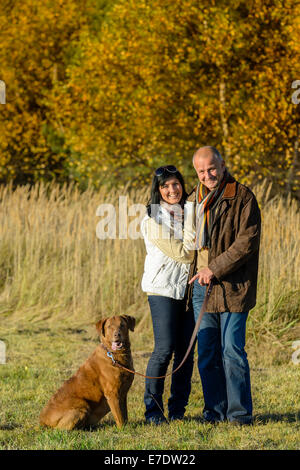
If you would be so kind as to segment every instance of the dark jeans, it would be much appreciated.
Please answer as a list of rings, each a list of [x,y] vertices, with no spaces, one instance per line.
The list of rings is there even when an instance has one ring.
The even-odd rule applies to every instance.
[[[173,370],[179,365],[185,354],[195,325],[193,311],[185,311],[186,300],[177,300],[163,296],[149,295],[148,298],[151,312],[155,345],[146,370],[146,375],[156,377],[165,375],[173,353],[174,357]],[[170,417],[177,415],[183,415],[186,407],[191,389],[191,378],[193,370],[193,360],[194,346],[182,367],[172,376],[171,383],[171,395],[168,401],[168,412]],[[163,395],[165,379],[146,379],[144,401],[146,409],[145,415],[146,419],[158,416],[162,417],[163,405]]]
[[[252,419],[252,405],[249,367],[246,353],[244,349],[245,339],[246,323],[248,312],[242,312],[234,313],[224,312],[222,313],[205,313],[202,319],[197,337],[198,341],[198,367],[202,383],[205,406],[203,412],[204,418],[210,421],[222,421],[226,419],[230,421],[238,421],[242,423],[250,423]],[[196,322],[204,299],[206,288],[202,286],[196,281],[193,288],[193,305]]]

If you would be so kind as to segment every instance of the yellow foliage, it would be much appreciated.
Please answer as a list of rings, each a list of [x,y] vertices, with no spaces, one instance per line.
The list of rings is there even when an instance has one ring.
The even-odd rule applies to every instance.
[[[299,111],[292,102],[291,82],[300,78],[300,15],[296,8],[297,0],[267,0],[215,2],[207,0],[89,0],[84,4],[79,0],[16,1],[11,8],[0,7],[1,35],[0,47],[1,79],[7,83],[7,103],[1,110],[2,138],[0,144],[0,180],[15,179],[22,182],[53,176],[82,182],[90,178],[96,184],[123,184],[130,180],[134,186],[148,179],[155,167],[167,162],[175,163],[187,176],[192,175],[191,156],[197,146],[213,145],[219,148],[232,172],[249,184],[256,178],[265,176],[297,188],[298,161],[293,155],[299,139]],[[99,21],[98,29],[92,21]]]

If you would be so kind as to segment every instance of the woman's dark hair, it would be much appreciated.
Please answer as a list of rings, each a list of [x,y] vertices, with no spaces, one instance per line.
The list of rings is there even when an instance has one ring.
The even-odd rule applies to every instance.
[[[150,198],[147,205],[147,212],[150,217],[156,215],[151,212],[151,207],[153,204],[153,208],[157,208],[160,203],[162,199],[159,191],[159,187],[164,185],[166,181],[172,178],[177,178],[180,183],[182,187],[182,198],[179,204],[183,207],[185,201],[188,195],[185,189],[185,185],[184,180],[182,174],[178,170],[174,172],[170,173],[169,171],[165,170],[159,177],[155,173],[153,177],[152,184]]]

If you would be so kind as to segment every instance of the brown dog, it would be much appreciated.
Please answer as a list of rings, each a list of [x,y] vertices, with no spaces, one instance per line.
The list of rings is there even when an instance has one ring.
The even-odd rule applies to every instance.
[[[129,330],[134,331],[135,319],[126,315],[122,316],[114,316],[100,321],[95,325],[100,335],[101,343],[87,360],[70,379],[65,382],[62,386],[52,397],[40,414],[40,425],[61,429],[70,430],[88,427],[97,424],[101,418],[111,411],[119,428],[127,421],[127,394],[135,375],[115,365],[109,355],[112,354],[114,360],[133,371],[133,364],[130,347]]]

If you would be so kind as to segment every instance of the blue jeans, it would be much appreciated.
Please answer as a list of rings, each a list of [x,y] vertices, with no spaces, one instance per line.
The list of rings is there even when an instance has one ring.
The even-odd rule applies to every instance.
[[[173,371],[179,365],[187,350],[195,326],[193,310],[185,311],[186,300],[177,300],[163,296],[153,295],[149,295],[148,299],[150,307],[154,334],[154,350],[147,365],[146,375],[158,377],[165,375],[173,354],[174,354]],[[171,383],[171,395],[168,401],[168,409],[169,417],[179,416],[183,416],[187,404],[191,389],[191,378],[193,370],[193,360],[194,346],[182,367],[172,376]],[[144,401],[146,409],[145,415],[146,419],[154,417],[162,417],[163,408],[163,403],[164,379],[146,379],[145,384],[145,388]]]
[[[202,383],[205,406],[203,412],[204,419],[211,421],[238,421],[246,424],[252,421],[252,404],[249,366],[245,349],[245,341],[246,323],[248,312],[241,312],[235,313],[223,312],[221,313],[204,313],[197,336],[198,342],[198,367]],[[195,322],[198,318],[205,295],[206,287],[201,285],[196,281],[193,288],[193,305]]]

